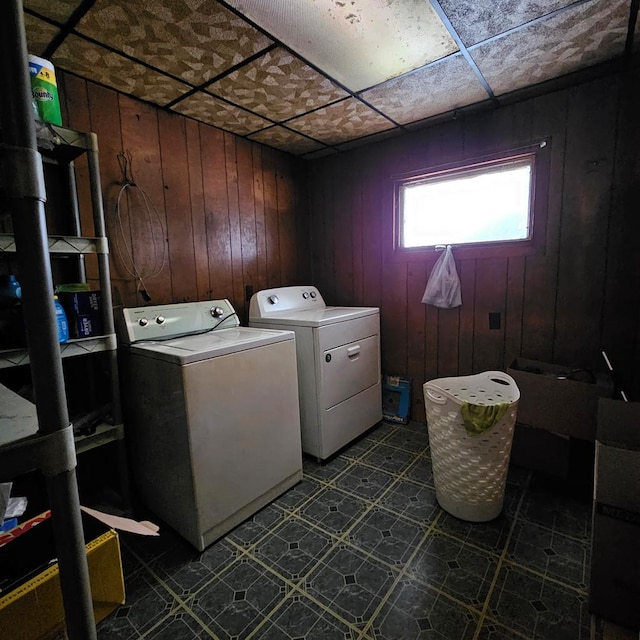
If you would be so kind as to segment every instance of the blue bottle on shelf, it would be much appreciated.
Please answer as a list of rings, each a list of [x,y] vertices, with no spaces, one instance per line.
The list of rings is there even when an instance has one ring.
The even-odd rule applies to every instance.
[[[66,315],[64,309],[57,296],[54,296],[54,301],[56,316],[58,332],[59,343],[66,343],[69,339],[69,329]]]
[[[13,305],[21,300],[22,294],[21,287],[15,276],[11,274],[0,276],[0,306],[9,306]]]

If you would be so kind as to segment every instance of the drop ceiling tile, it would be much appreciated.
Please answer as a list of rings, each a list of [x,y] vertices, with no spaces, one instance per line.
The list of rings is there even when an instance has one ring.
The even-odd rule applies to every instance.
[[[25,32],[27,40],[27,48],[29,53],[34,55],[41,56],[46,48],[54,37],[58,34],[59,30],[58,28],[28,14],[25,14]]]
[[[23,6],[43,16],[57,21],[61,23],[66,22],[73,13],[81,4],[83,0],[23,0]]]
[[[363,99],[400,124],[406,124],[487,99],[488,95],[462,55],[458,54],[432,64],[401,77],[387,82],[360,94]]]
[[[271,44],[271,40],[223,6],[210,0],[152,0],[148,2],[132,2],[128,0],[97,0],[96,4],[79,23],[78,31],[191,84],[198,85],[212,78]]]
[[[346,92],[299,59],[284,49],[279,48],[272,51],[207,87],[207,91],[227,99],[256,113],[266,116],[275,121],[283,121],[348,96]]]
[[[629,0],[594,0],[570,9],[554,17],[537,23],[529,27],[473,48],[469,51],[495,94],[499,95],[575,71],[623,54],[628,24]]]
[[[163,107],[190,89],[187,85],[151,70],[120,55],[77,36],[72,35],[67,37],[51,58],[54,65],[87,79],[107,86],[116,90]]]
[[[204,92],[198,92],[175,104],[172,108],[175,111],[200,121],[240,135],[245,135],[263,129],[273,123],[242,109],[226,103]]]
[[[427,0],[343,0],[318,0],[303,2],[292,2],[288,0],[251,1],[243,0],[227,0],[227,2],[329,76],[352,91],[358,91],[375,85],[450,54],[457,50],[455,42]]]
[[[537,0],[533,3],[529,0],[440,0],[440,4],[458,34],[465,45],[469,46],[523,24],[571,4],[575,0]]]
[[[297,155],[303,154],[325,148],[325,146],[298,133],[292,131],[281,126],[276,125],[248,136],[252,140]]]
[[[394,127],[391,122],[355,98],[349,98],[287,122],[288,126],[320,141],[330,145],[342,143],[352,139],[369,135]]]

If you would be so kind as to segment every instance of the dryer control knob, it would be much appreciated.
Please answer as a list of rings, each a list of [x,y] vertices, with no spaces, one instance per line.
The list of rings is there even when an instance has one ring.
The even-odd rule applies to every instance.
[[[308,299],[309,297],[309,293],[307,292],[303,292],[303,294],[302,294],[304,299]]]
[[[279,299],[277,295],[271,295],[268,297],[268,301],[272,304],[274,305],[278,303],[279,301]]]
[[[220,318],[225,315],[224,314],[224,309],[218,306],[214,306],[210,308],[210,314],[215,318]]]
[[[161,315],[158,315],[156,318],[156,323],[159,324],[163,324],[165,321],[165,317]]]
[[[316,297],[316,293],[315,291],[311,291],[310,294],[311,298],[315,299]]]
[[[148,325],[148,319],[144,317],[138,321],[138,324],[142,327],[144,327]]]

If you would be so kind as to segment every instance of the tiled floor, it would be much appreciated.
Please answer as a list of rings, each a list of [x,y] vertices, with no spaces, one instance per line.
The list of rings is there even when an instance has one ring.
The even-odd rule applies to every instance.
[[[426,427],[420,424],[401,426],[382,423],[323,466],[305,458],[304,481],[200,554],[165,526],[159,539],[121,535],[127,602],[98,626],[99,640],[138,638],[177,640],[200,638],[234,639],[385,640],[418,639],[501,640],[525,638],[551,640],[588,640],[593,637],[587,603],[590,527],[590,503],[515,467],[510,470],[503,514],[491,523],[473,524],[456,519],[440,509],[435,498]]]

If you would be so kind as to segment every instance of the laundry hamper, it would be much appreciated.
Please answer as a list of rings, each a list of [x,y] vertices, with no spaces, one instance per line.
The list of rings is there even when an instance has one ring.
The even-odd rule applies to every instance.
[[[476,375],[435,379],[424,384],[423,388],[436,494],[437,499],[442,508],[460,519],[476,522],[488,521],[498,516],[502,509],[514,428],[520,392],[513,378],[501,371],[488,371]]]

